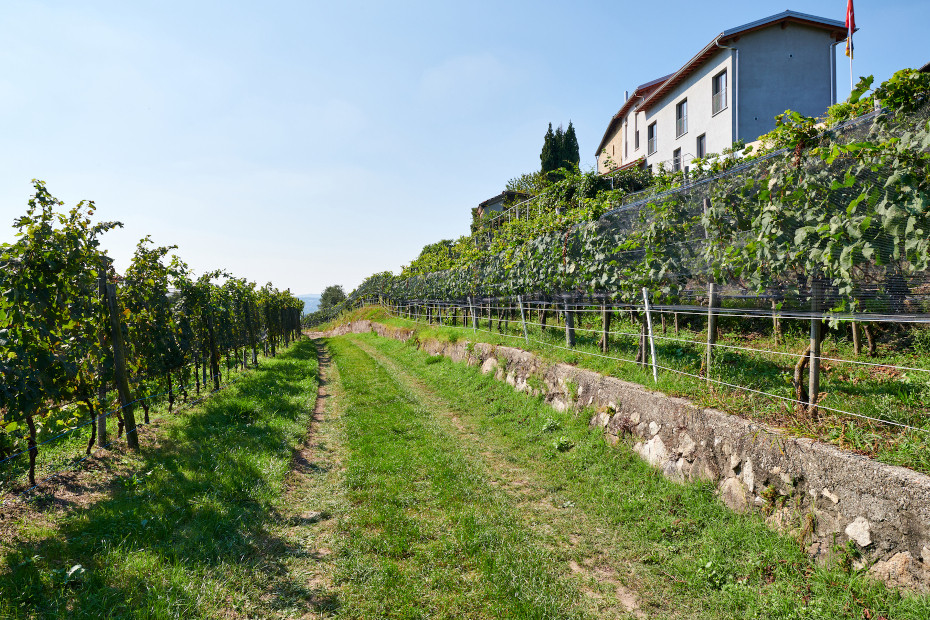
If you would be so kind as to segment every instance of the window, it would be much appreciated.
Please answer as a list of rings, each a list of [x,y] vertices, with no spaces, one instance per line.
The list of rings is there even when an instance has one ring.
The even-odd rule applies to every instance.
[[[698,136],[696,143],[696,154],[697,158],[702,158],[706,156],[706,134],[701,134],[703,135]]]
[[[638,150],[640,147],[640,136],[638,128],[638,117],[634,111],[634,130],[635,134],[634,145],[634,150]]]
[[[674,150],[673,155],[673,160],[672,164],[673,172],[677,172],[681,170],[681,163],[682,165],[681,156],[681,148],[679,148]]]
[[[656,122],[654,122],[649,125],[647,130],[648,146],[648,150],[647,154],[654,154],[657,150],[657,131]]]
[[[681,136],[687,133],[687,98],[676,105],[676,138]]]
[[[716,114],[727,107],[727,80],[726,69],[712,78],[712,114]]]

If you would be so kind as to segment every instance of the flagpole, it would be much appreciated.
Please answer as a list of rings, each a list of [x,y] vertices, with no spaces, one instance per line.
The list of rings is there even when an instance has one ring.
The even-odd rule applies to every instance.
[[[850,75],[850,86],[851,92],[854,88],[853,67],[853,59],[851,54],[849,59]]]
[[[853,39],[853,34],[856,30],[854,13],[853,0],[848,0],[846,14],[845,25],[847,29],[847,33],[846,54],[849,58],[850,74],[850,90],[854,90],[853,58],[854,54]]]

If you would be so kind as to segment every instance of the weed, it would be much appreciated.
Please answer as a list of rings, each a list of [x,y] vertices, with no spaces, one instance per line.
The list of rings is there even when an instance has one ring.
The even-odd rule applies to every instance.
[[[720,590],[726,585],[732,582],[732,575],[722,564],[715,560],[712,560],[705,563],[698,571],[698,576],[705,581],[710,588],[716,590]]]
[[[572,403],[577,402],[578,395],[579,391],[579,385],[573,380],[570,379],[565,381],[565,387],[566,395]]]
[[[562,429],[559,422],[550,418],[548,418],[545,423],[543,427],[543,432],[551,432]]]

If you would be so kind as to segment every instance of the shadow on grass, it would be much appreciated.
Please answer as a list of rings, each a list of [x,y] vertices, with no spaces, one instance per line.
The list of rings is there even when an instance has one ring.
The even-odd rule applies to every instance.
[[[7,556],[0,577],[0,617],[187,617],[212,614],[242,598],[262,598],[268,605],[292,608],[297,602],[316,612],[338,609],[338,599],[291,578],[283,561],[306,552],[273,535],[269,526],[284,519],[274,508],[296,444],[302,439],[310,412],[305,393],[316,386],[318,372],[314,345],[305,339],[281,355],[249,373],[231,390],[213,396],[177,423],[163,429],[160,448],[143,453],[134,474],[117,479],[109,498],[62,518],[55,533],[43,532]],[[85,570],[68,573],[78,563]]]

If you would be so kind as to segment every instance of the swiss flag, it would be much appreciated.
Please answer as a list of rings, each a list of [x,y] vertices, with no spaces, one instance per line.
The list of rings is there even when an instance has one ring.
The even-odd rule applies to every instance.
[[[856,30],[854,13],[853,0],[848,0],[847,6],[845,23],[847,30],[847,37],[845,54],[852,59],[853,56],[853,43],[852,39],[855,28]]]

